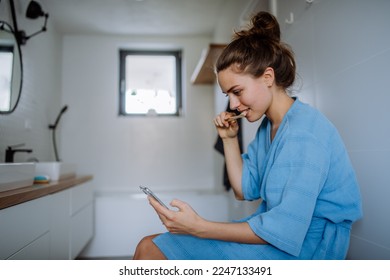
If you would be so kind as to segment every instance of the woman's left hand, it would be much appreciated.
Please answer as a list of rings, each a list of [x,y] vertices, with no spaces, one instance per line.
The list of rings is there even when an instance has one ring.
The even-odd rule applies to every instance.
[[[169,232],[179,234],[186,234],[197,235],[201,230],[200,226],[204,220],[193,210],[191,206],[184,202],[176,199],[171,202],[170,205],[178,209],[177,211],[171,210],[166,208],[159,204],[156,200],[149,196],[148,198],[151,205],[155,210],[159,216],[162,222]]]

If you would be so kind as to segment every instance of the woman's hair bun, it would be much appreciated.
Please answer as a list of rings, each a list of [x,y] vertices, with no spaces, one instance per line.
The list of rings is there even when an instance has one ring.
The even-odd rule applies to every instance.
[[[250,29],[253,29],[253,32],[266,37],[269,37],[275,40],[280,41],[280,28],[276,18],[271,14],[266,12],[259,12],[259,13],[255,15],[252,19],[252,23],[253,27]]]
[[[279,24],[276,17],[269,13],[261,11],[254,15],[248,28],[235,33],[231,42],[226,47],[218,58],[215,67],[216,73],[226,69],[233,65],[235,71],[252,75],[254,77],[260,77],[268,67],[273,68],[275,75],[275,84],[285,89],[291,86],[295,79],[296,65],[293,52],[288,44],[281,41],[281,34]]]
[[[251,18],[251,24],[247,30],[243,30],[235,33],[237,37],[238,37],[251,35],[271,39],[276,41],[280,41],[281,34],[279,25],[277,19],[271,14],[267,12],[260,11]]]

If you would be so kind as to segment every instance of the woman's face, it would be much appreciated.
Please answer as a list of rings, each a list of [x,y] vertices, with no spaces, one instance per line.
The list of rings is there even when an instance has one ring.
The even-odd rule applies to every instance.
[[[253,122],[259,120],[267,111],[271,104],[272,98],[272,93],[267,85],[267,81],[264,75],[257,78],[245,73],[239,73],[230,67],[219,72],[217,76],[219,84],[222,90],[229,98],[229,104],[231,109],[240,111],[244,114],[248,121]]]

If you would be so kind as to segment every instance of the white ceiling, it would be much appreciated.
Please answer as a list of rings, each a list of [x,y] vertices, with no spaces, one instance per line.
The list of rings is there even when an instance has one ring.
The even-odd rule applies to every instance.
[[[220,12],[229,0],[36,0],[42,7],[45,12],[49,13],[48,29],[52,23],[58,31],[68,34],[73,34],[77,33],[84,34],[88,33],[93,34],[117,34],[154,35],[210,35],[213,31]],[[29,0],[19,0],[21,6],[27,7]]]

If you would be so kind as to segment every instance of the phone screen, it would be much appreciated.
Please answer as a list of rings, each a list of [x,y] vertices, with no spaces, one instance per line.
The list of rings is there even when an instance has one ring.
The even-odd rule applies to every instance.
[[[168,209],[169,209],[154,193],[148,188],[143,186],[139,186],[142,191],[147,195],[149,195],[153,197],[155,199],[163,206]]]

